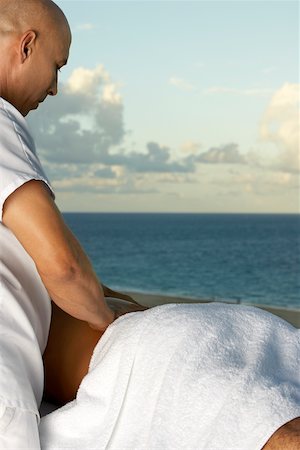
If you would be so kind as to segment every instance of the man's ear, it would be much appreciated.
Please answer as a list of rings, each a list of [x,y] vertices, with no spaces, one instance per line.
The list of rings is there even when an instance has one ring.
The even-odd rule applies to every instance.
[[[23,63],[31,56],[35,42],[37,36],[35,32],[31,30],[23,34],[20,44],[20,54],[21,62]]]

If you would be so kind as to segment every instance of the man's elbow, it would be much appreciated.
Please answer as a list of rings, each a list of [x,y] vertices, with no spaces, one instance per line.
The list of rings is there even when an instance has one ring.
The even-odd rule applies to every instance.
[[[39,273],[44,283],[47,284],[47,282],[56,283],[65,283],[74,282],[79,279],[83,276],[82,269],[75,259],[55,259],[47,262],[49,263],[43,267],[37,267]]]
[[[71,253],[67,253],[54,255],[43,267],[37,267],[41,277],[42,281],[50,296],[54,301],[58,299],[68,302],[73,299],[81,299],[86,304],[100,301],[104,301],[104,293],[100,282],[87,258],[79,258]]]

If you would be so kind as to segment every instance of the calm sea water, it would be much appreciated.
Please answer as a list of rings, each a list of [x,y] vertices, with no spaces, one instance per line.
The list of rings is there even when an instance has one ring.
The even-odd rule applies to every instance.
[[[300,309],[300,215],[181,214],[105,213],[88,214],[84,213],[64,213],[66,221],[79,240],[92,261],[96,271],[103,283],[117,290],[126,290],[220,300],[231,300],[244,303],[268,304]]]

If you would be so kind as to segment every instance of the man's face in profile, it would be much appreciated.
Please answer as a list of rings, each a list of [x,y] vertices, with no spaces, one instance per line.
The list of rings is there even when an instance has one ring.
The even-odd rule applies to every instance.
[[[23,84],[23,93],[24,99],[20,109],[23,116],[27,115],[29,111],[37,108],[40,102],[44,101],[48,95],[57,95],[58,70],[67,63],[71,39],[70,33],[66,29],[59,33],[55,29],[47,38],[37,36],[30,50],[30,54],[26,63],[23,68],[23,73],[21,77]]]

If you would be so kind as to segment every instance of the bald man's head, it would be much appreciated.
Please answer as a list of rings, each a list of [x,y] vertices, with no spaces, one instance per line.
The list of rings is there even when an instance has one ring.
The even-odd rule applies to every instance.
[[[71,33],[66,17],[58,6],[52,0],[0,0],[0,50],[2,55],[0,70],[0,95],[10,102],[24,115],[38,106],[39,102],[43,101],[47,95],[55,95],[57,91],[57,70],[67,62],[71,40]]]
[[[0,0],[0,31],[17,33],[26,31],[29,28],[34,28],[42,33],[47,32],[47,30],[57,27],[64,26],[69,30],[67,19],[61,9],[51,0]]]

